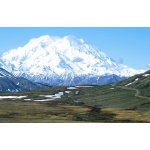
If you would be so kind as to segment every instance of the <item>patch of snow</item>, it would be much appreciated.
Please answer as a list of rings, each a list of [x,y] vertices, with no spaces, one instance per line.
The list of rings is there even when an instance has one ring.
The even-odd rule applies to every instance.
[[[58,92],[58,96],[59,95],[61,96],[65,94],[62,92]]]
[[[150,74],[145,74],[142,76],[146,77],[150,75]]]
[[[134,81],[124,86],[128,86],[139,80],[137,77]]]
[[[115,88],[111,88],[109,89],[113,89]]]
[[[72,91],[65,91],[66,94],[68,94]]]
[[[25,99],[23,100],[27,100],[27,101],[32,99]]]
[[[134,82],[130,83],[124,86],[128,86],[132,84]]]
[[[19,99],[27,97],[28,96],[0,96],[0,99],[11,99],[16,98],[14,99]]]
[[[61,95],[57,94],[55,94],[54,98],[61,98]]]
[[[47,101],[51,101],[56,99],[43,99],[41,100],[33,100],[35,101],[40,102]]]
[[[74,86],[78,88],[79,87],[94,87],[92,86]]]
[[[61,98],[62,94],[63,95],[65,94],[63,92],[59,92],[54,95],[38,95],[40,96],[48,98],[51,98],[53,100],[59,98]],[[37,100],[36,99],[36,101],[37,101]]]
[[[71,90],[76,89],[78,88],[74,87],[68,87],[67,89]]]
[[[49,98],[55,97],[55,95],[39,95],[41,96]]]
[[[26,96],[19,96],[16,98],[20,98],[18,99],[23,98],[28,97]]]

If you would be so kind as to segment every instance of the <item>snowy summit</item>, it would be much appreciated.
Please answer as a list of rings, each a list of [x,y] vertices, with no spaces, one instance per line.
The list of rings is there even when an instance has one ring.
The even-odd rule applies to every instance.
[[[42,82],[51,84],[53,83],[57,85],[67,85],[67,83],[72,84],[72,83],[77,84],[81,84],[76,81],[84,77],[84,79],[90,80],[96,77],[96,83],[101,76],[108,76],[115,75],[119,77],[128,77],[140,73],[144,72],[144,70],[136,70],[119,63],[117,63],[102,52],[98,49],[87,43],[82,39],[78,39],[75,37],[69,36],[61,37],[63,38],[58,37],[54,37],[47,35],[32,39],[23,47],[20,47],[9,51],[1,55],[1,59],[2,63],[0,65],[5,64],[9,69],[9,71],[15,75],[25,77],[33,81]],[[88,82],[83,82],[88,84]]]

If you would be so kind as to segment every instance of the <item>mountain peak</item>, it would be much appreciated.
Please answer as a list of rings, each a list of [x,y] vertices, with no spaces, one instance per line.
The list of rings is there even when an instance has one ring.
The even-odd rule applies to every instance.
[[[1,58],[6,65],[11,67],[11,71],[16,75],[24,76],[29,77],[38,81],[46,81],[53,80],[56,78],[61,82],[68,82],[68,80],[72,80],[76,77],[83,76],[90,77],[88,76],[97,77],[106,75],[110,75],[114,74],[121,77],[127,77],[142,72],[142,70],[135,70],[126,66],[122,64],[117,63],[110,58],[104,53],[90,44],[89,44],[82,39],[79,39],[74,36],[55,37],[53,36],[45,35],[38,38],[34,38],[29,41],[24,47],[20,47],[16,49],[11,50],[3,54]]]

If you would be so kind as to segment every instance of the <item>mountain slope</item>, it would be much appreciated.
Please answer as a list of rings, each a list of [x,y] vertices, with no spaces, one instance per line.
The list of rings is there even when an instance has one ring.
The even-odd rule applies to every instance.
[[[40,85],[38,85],[24,78],[20,77],[16,77],[7,71],[2,68],[0,68],[0,91],[3,92],[17,92],[27,90],[31,90],[40,88]]]
[[[120,86],[128,88],[135,89],[139,90],[138,95],[141,95],[149,97],[150,100],[150,70],[141,74],[136,75],[131,77],[126,80],[119,82],[115,85]]]
[[[61,38],[57,37],[51,37],[46,35],[38,38],[33,39],[27,44],[24,47],[20,47],[16,49],[11,50],[5,53],[1,56],[1,60],[5,63],[6,66],[9,66],[9,71],[18,76],[21,76],[36,82],[47,83],[51,85],[69,85],[88,84],[92,83],[93,84],[104,84],[108,82],[110,76],[115,75],[121,81],[124,77],[128,77],[138,73],[140,73],[144,70],[135,70],[124,65],[117,63],[108,57],[102,52],[96,48],[91,45],[87,43],[82,39],[78,39],[70,36],[66,36]],[[103,82],[104,76],[106,81],[105,83]],[[113,78],[109,83],[114,81]],[[103,77],[102,81],[99,79]]]
[[[117,83],[117,85],[126,86],[126,87],[139,88],[143,88],[147,86],[149,86],[150,82],[150,70],[145,72],[144,73],[135,75],[123,81]]]

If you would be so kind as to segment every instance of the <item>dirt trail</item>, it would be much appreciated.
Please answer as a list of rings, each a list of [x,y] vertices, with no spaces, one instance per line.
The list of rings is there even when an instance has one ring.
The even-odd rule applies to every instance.
[[[119,88],[127,90],[132,90],[136,91],[135,96],[136,97],[150,100],[150,97],[142,96],[139,94],[141,93],[140,90],[133,88],[126,87],[122,86],[116,86]]]

